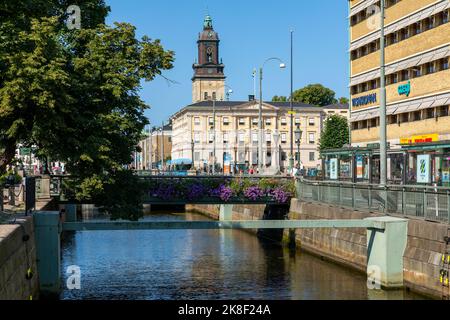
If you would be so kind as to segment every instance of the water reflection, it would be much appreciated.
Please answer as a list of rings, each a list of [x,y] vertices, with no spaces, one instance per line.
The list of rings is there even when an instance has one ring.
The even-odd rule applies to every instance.
[[[266,241],[262,241],[245,231],[231,230],[157,230],[153,231],[106,231],[78,232],[67,235],[64,241],[62,255],[63,285],[68,277],[64,272],[69,265],[78,265],[81,269],[81,290],[64,290],[61,295],[61,299],[120,299],[147,300],[174,299],[327,299],[408,299],[417,297],[400,291],[386,292],[368,292],[365,276],[303,253],[294,253],[278,245]],[[147,218],[157,220],[207,220],[202,215],[189,214],[166,214],[154,215]]]

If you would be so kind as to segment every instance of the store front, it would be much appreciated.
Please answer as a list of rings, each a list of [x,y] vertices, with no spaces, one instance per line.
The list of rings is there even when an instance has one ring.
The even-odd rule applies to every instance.
[[[436,142],[408,145],[403,145],[401,149],[407,151],[408,157],[407,166],[408,170],[407,179],[407,184],[414,184],[435,185],[449,187],[450,185],[450,141],[444,141],[440,142]]]
[[[360,183],[372,183],[376,184],[380,182],[380,160],[379,145],[375,144],[366,148],[348,148],[329,150],[322,152],[323,167],[325,168],[324,175],[324,180],[350,181]],[[388,162],[387,166],[388,174],[388,183],[393,184],[402,184],[406,177],[404,168],[405,168],[406,151],[399,149],[388,150]]]

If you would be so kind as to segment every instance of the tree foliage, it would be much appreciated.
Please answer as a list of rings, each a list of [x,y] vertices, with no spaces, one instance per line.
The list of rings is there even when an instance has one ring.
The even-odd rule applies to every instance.
[[[122,172],[124,165],[131,163],[131,155],[136,149],[147,121],[143,113],[148,107],[139,96],[142,80],[151,81],[164,70],[172,68],[174,53],[163,48],[159,40],[152,40],[146,36],[141,39],[136,38],[135,27],[126,23],[115,23],[113,27],[103,24],[109,9],[102,0],[70,1],[43,0],[37,1],[8,1],[0,3],[0,15],[5,15],[0,24],[0,124],[0,147],[3,151],[0,161],[0,172],[4,172],[13,159],[16,145],[20,142],[26,146],[37,145],[37,155],[41,157],[50,156],[54,160],[65,162],[67,171],[78,178],[76,192],[78,199],[105,200],[104,194],[108,191],[119,191],[119,178],[123,178],[122,186],[127,187],[136,182],[134,178]],[[66,9],[69,5],[78,3],[81,8],[82,16],[82,30],[68,30],[64,22]]]
[[[345,145],[349,143],[349,129],[348,122],[346,118],[339,115],[331,115],[326,119],[324,124],[324,128],[321,134],[319,148],[321,152],[327,149],[336,149],[341,148]]]
[[[311,84],[303,88],[297,90],[293,92],[293,101],[317,106],[325,106],[337,103],[338,102],[335,98],[335,93],[332,89],[327,88],[320,84]],[[274,102],[285,102],[289,101],[289,97],[283,96],[274,96],[272,100]]]

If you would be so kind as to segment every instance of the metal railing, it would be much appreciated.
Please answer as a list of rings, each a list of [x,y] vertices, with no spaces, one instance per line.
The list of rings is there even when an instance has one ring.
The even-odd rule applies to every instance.
[[[412,218],[418,218],[430,221],[446,223],[450,223],[450,188],[412,185],[389,185],[384,188],[378,185],[344,182],[316,181],[306,180],[302,178],[297,180],[297,198],[307,201],[319,202],[324,203],[351,208],[362,211],[375,212]]]

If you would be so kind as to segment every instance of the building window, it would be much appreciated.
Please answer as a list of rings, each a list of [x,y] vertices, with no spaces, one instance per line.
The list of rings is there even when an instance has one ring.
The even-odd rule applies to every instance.
[[[271,125],[271,119],[267,118],[265,121],[266,125]]]
[[[426,110],[425,111],[425,117],[426,119],[430,119],[435,117],[435,110],[434,108],[430,108]]]
[[[448,23],[449,19],[449,14],[447,10],[445,10],[442,14],[442,23]]]
[[[229,118],[228,117],[224,117],[223,120],[223,124],[225,125],[229,125]]]
[[[409,122],[409,114],[407,113],[402,113],[400,116],[400,123],[405,123]]]
[[[410,80],[409,79],[409,70],[403,70],[401,73],[401,77],[402,81]]]
[[[315,133],[309,133],[309,144],[315,144]]]
[[[253,118],[252,121],[253,125],[258,125],[259,123],[259,122],[258,118]]]
[[[287,134],[286,133],[282,133],[281,136],[281,143],[286,143],[287,141]]]
[[[212,95],[212,99],[215,100],[216,100],[216,92],[213,92]]]
[[[417,67],[412,69],[413,74],[413,78],[416,78],[421,76],[422,75],[421,68],[420,66]]]
[[[204,100],[208,100],[208,93],[206,92],[204,92]]]
[[[390,116],[389,117],[389,124],[397,124],[397,115],[392,115]]]
[[[212,126],[214,125],[214,120],[211,116],[209,119],[209,125]]]
[[[444,58],[446,59],[442,59],[440,62],[440,70],[448,70],[449,68],[449,58]]]
[[[195,162],[199,162],[200,160],[200,152],[194,152],[194,160]]]
[[[200,118],[199,117],[195,117],[194,120],[194,124],[196,125],[200,125]]]
[[[214,141],[214,133],[209,133],[209,143],[213,143]]]
[[[270,143],[271,141],[271,133],[267,133],[265,134],[266,142]]]
[[[300,118],[295,118],[295,123],[296,125],[300,125]]]
[[[449,115],[449,106],[443,106],[439,107],[439,117],[445,117]]]
[[[281,152],[281,161],[286,161],[287,159],[287,153],[285,152]]]
[[[239,118],[239,124],[241,125],[245,125],[245,118]]]
[[[287,122],[286,117],[282,117],[281,120],[281,125],[284,125],[282,126],[287,125]]]
[[[429,63],[428,62],[425,66],[426,74],[431,74],[435,72],[435,66],[433,62]]]
[[[195,133],[194,136],[194,142],[196,143],[200,143],[200,134],[199,133]]]
[[[252,133],[252,141],[254,142],[258,142],[258,133]]]
[[[309,155],[309,161],[315,161],[315,152],[310,152]]]
[[[416,111],[412,113],[412,121],[420,121],[421,119],[421,111]]]
[[[315,124],[315,119],[313,118],[309,118],[309,124],[310,126],[314,126]]]
[[[228,143],[229,139],[229,137],[228,133],[224,133],[223,136],[223,143],[226,143],[224,144]]]
[[[245,141],[245,134],[243,133],[239,133],[239,141],[240,143],[244,143]]]

